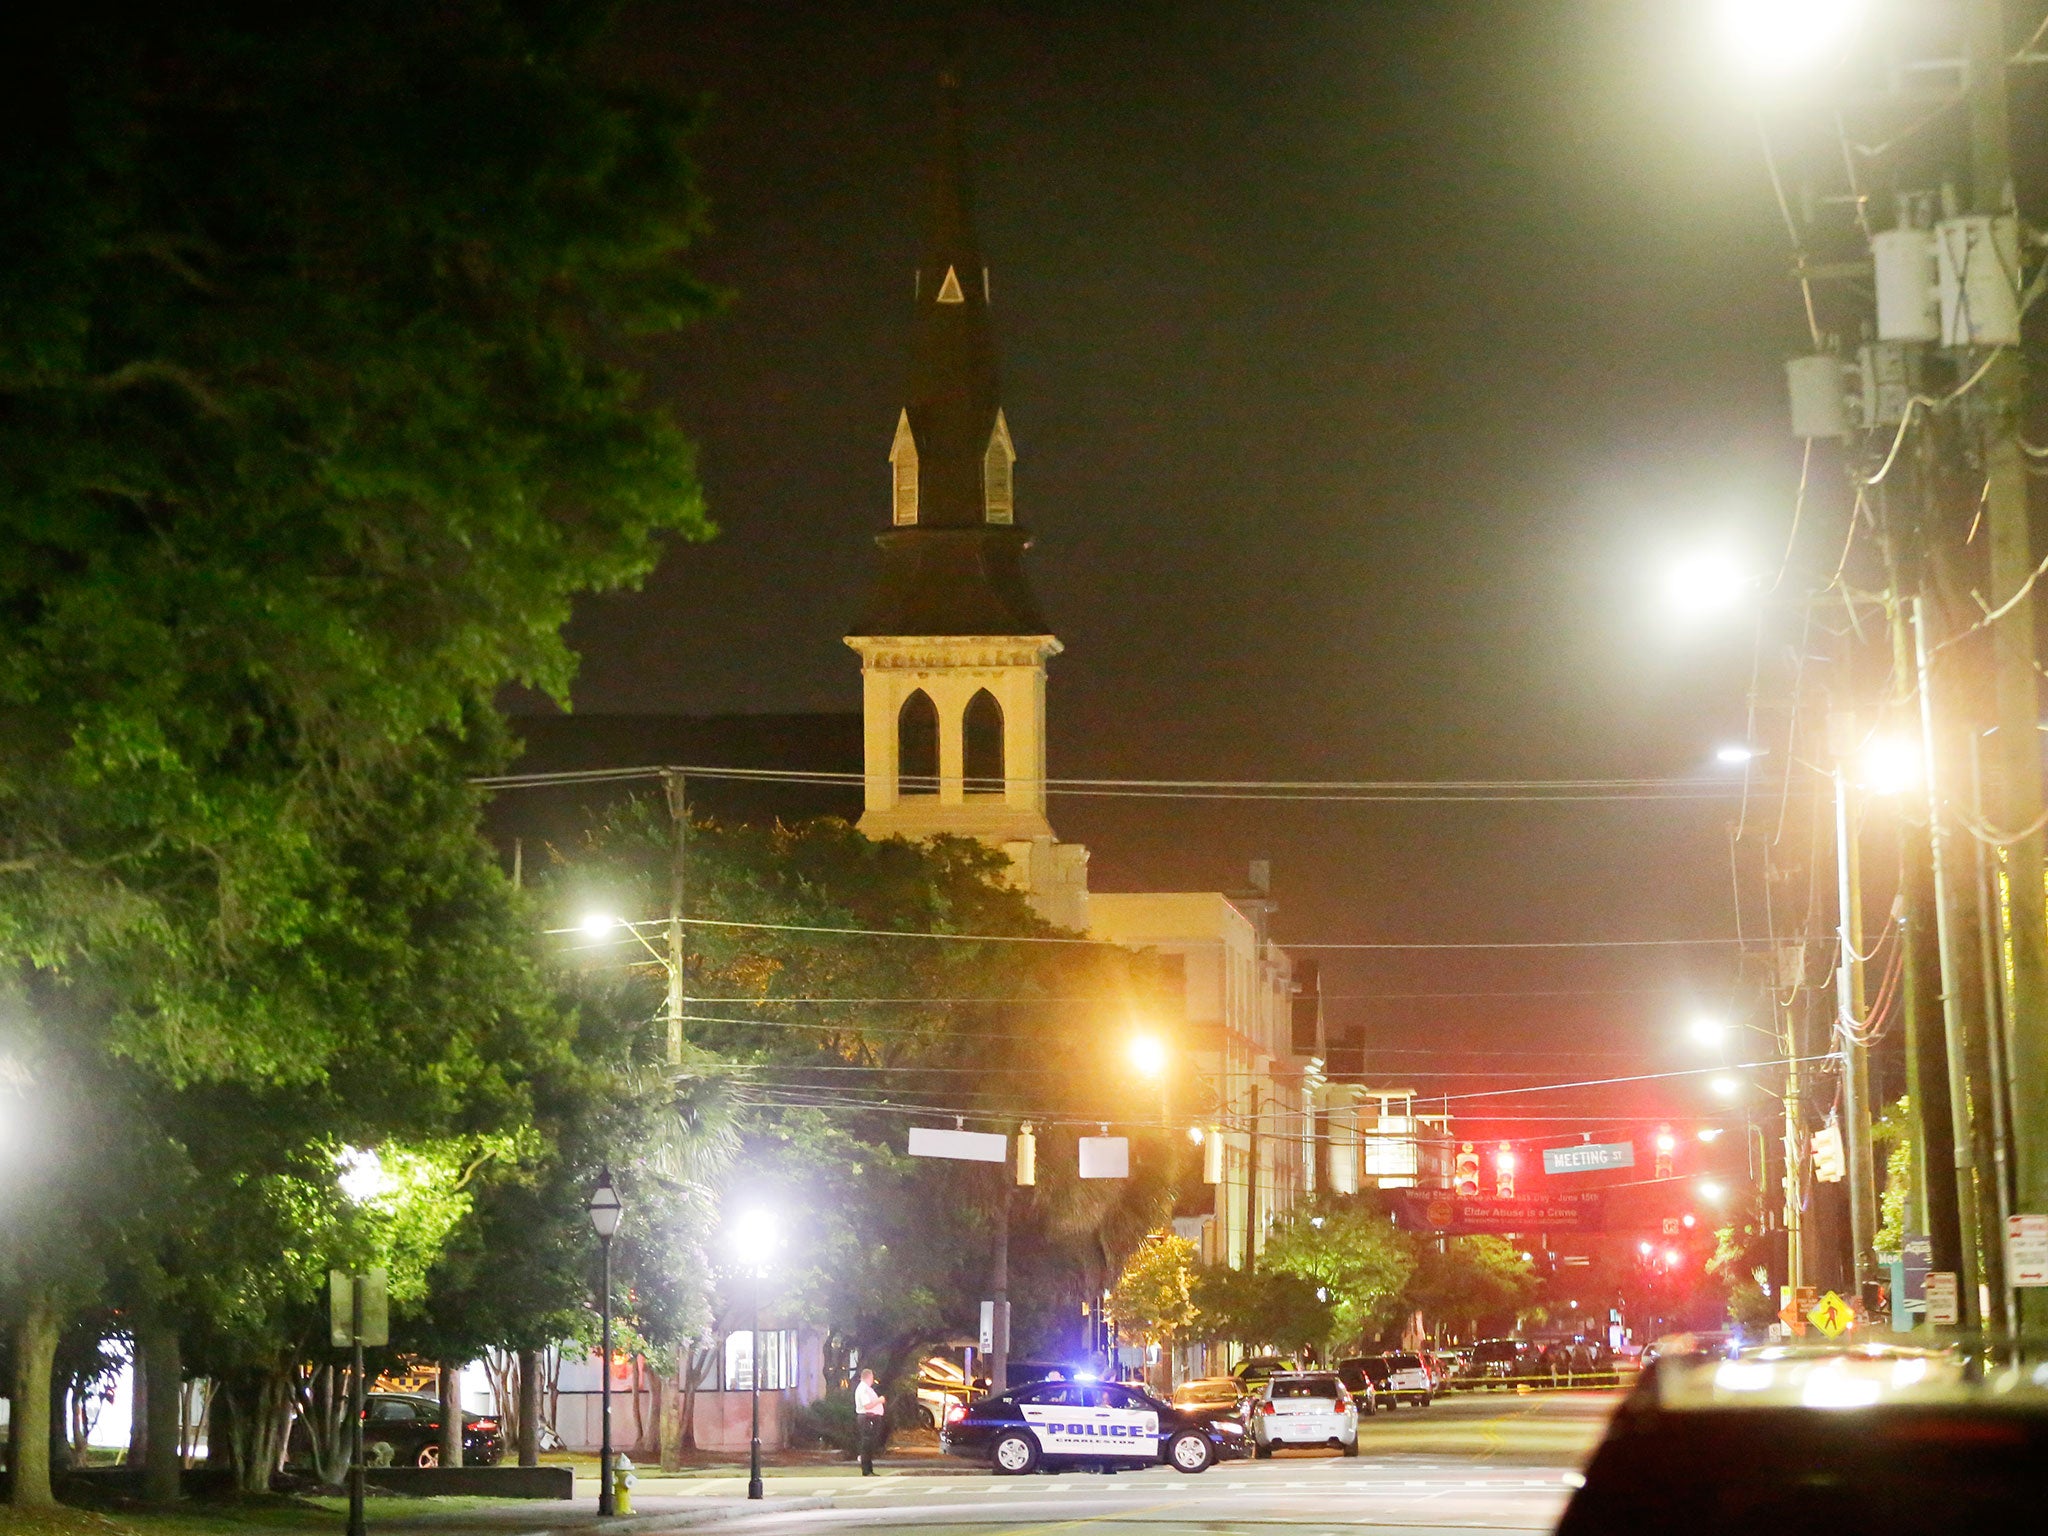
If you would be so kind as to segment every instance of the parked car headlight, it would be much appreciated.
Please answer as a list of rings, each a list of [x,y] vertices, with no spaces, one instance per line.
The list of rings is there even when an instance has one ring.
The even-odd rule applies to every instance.
[[[1242,1425],[1228,1420],[1217,1420],[1214,1425],[1218,1432],[1227,1435],[1242,1435],[1244,1431]]]

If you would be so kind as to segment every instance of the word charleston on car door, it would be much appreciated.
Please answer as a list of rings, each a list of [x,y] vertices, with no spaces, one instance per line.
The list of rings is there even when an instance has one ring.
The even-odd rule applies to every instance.
[[[1159,1418],[1156,1412],[1098,1406],[1099,1400],[1091,1392],[1084,1403],[1028,1403],[1019,1406],[1037,1436],[1044,1451],[1053,1454],[1081,1454],[1147,1456],[1156,1454]],[[1075,1391],[1072,1396],[1080,1399],[1084,1394]]]

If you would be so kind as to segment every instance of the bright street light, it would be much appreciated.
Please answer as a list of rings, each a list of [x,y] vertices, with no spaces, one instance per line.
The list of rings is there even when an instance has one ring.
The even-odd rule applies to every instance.
[[[1739,1080],[1730,1076],[1719,1076],[1710,1080],[1708,1086],[1711,1092],[1724,1099],[1731,1099],[1737,1096],[1742,1088]]]
[[[1711,1048],[1719,1048],[1725,1041],[1730,1027],[1726,1020],[1703,1014],[1694,1017],[1689,1023],[1688,1032],[1696,1043]]]
[[[1167,1053],[1165,1045],[1154,1035],[1139,1035],[1132,1038],[1128,1046],[1128,1054],[1132,1065],[1140,1074],[1149,1078],[1157,1078],[1164,1074],[1167,1064]]]
[[[1865,8],[1865,0],[1715,0],[1715,20],[1724,45],[1736,59],[1757,75],[1783,77],[1827,63],[1845,44]]]
[[[595,912],[583,917],[578,926],[586,936],[596,939],[605,938],[620,921],[607,913]]]
[[[1703,1143],[1711,1143],[1715,1141],[1722,1135],[1725,1128],[1717,1126],[1704,1127],[1697,1133],[1699,1141]]]
[[[1857,758],[1858,779],[1862,787],[1875,794],[1889,796],[1901,794],[1917,786],[1921,782],[1922,756],[1918,742],[1903,736],[1874,736],[1864,744]]]
[[[1717,748],[1714,755],[1717,762],[1730,766],[1742,766],[1751,762],[1761,754],[1746,744],[1732,743],[1723,745]]]
[[[750,1273],[758,1273],[781,1243],[779,1224],[773,1212],[764,1208],[754,1207],[743,1211],[735,1217],[729,1229],[729,1238],[734,1255]]]
[[[337,1184],[343,1194],[352,1204],[363,1205],[390,1194],[396,1186],[396,1180],[384,1169],[380,1156],[375,1150],[344,1147],[334,1157],[339,1170]]]
[[[1724,1198],[1726,1192],[1723,1185],[1713,1180],[1700,1180],[1695,1187],[1702,1200],[1717,1204]]]
[[[1670,610],[1682,619],[1693,620],[1715,617],[1730,611],[1742,603],[1755,584],[1752,576],[1731,550],[1709,547],[1693,551],[1675,560],[1666,571],[1662,592]]]

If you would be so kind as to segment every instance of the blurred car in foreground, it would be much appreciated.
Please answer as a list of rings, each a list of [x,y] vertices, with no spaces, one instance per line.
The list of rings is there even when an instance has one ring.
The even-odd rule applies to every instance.
[[[934,1355],[921,1362],[917,1384],[918,1422],[922,1428],[935,1429],[943,1424],[948,1404],[967,1401],[988,1389],[987,1376],[978,1374],[972,1382],[968,1381],[961,1365],[944,1356]]]
[[[1353,1400],[1338,1374],[1333,1372],[1276,1373],[1265,1380],[1251,1399],[1250,1425],[1255,1458],[1269,1458],[1276,1449],[1326,1447],[1338,1449],[1344,1456],[1357,1456],[1357,1415]]]
[[[1201,1473],[1217,1460],[1244,1455],[1245,1432],[1232,1411],[1173,1407],[1131,1386],[1115,1383],[1047,1380],[1032,1383],[949,1409],[939,1443],[946,1454],[987,1462],[997,1474],[1016,1475],[1092,1466],[1104,1471],[1166,1464],[1183,1473]]]
[[[2039,1529],[2048,1507],[2048,1389],[2016,1370],[1970,1381],[1960,1358],[1936,1352],[1876,1345],[1817,1349],[1771,1345],[1720,1359],[1710,1352],[1663,1352],[1615,1416],[1557,1530],[1560,1536],[1713,1536],[1752,1531],[1791,1536],[1918,1536]]]

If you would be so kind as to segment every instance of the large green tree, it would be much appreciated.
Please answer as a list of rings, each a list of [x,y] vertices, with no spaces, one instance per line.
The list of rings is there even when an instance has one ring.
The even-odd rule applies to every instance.
[[[1332,1311],[1332,1329],[1326,1343],[1332,1355],[1373,1337],[1395,1318],[1416,1263],[1409,1242],[1386,1215],[1361,1198],[1329,1198],[1298,1206],[1271,1230],[1259,1262],[1268,1269],[1296,1276],[1317,1286],[1326,1296]]]
[[[638,351],[706,307],[680,258],[701,216],[687,150],[690,104],[606,82],[587,65],[612,7],[568,0],[328,0],[282,7],[214,0],[171,7],[89,1],[0,18],[0,529],[0,964],[19,1009],[17,1058],[38,1082],[122,1082],[134,1106],[104,1167],[139,1166],[199,1203],[98,1235],[82,1188],[54,1182],[13,1203],[4,1281],[18,1373],[40,1371],[55,1318],[114,1276],[217,1352],[265,1334],[222,1321],[260,1317],[327,1257],[290,1244],[274,1280],[210,1299],[264,1229],[322,1232],[293,1190],[328,1190],[334,1147],[353,1143],[435,1161],[509,1135],[527,1113],[528,1079],[560,1041],[457,782],[503,756],[492,696],[510,681],[563,693],[572,665],[559,633],[574,595],[638,580],[669,535],[707,535],[687,443],[638,382]],[[48,1497],[47,1477],[24,1456],[12,1482],[18,1502]],[[203,1138],[183,1130],[184,1094],[217,1094]]]

